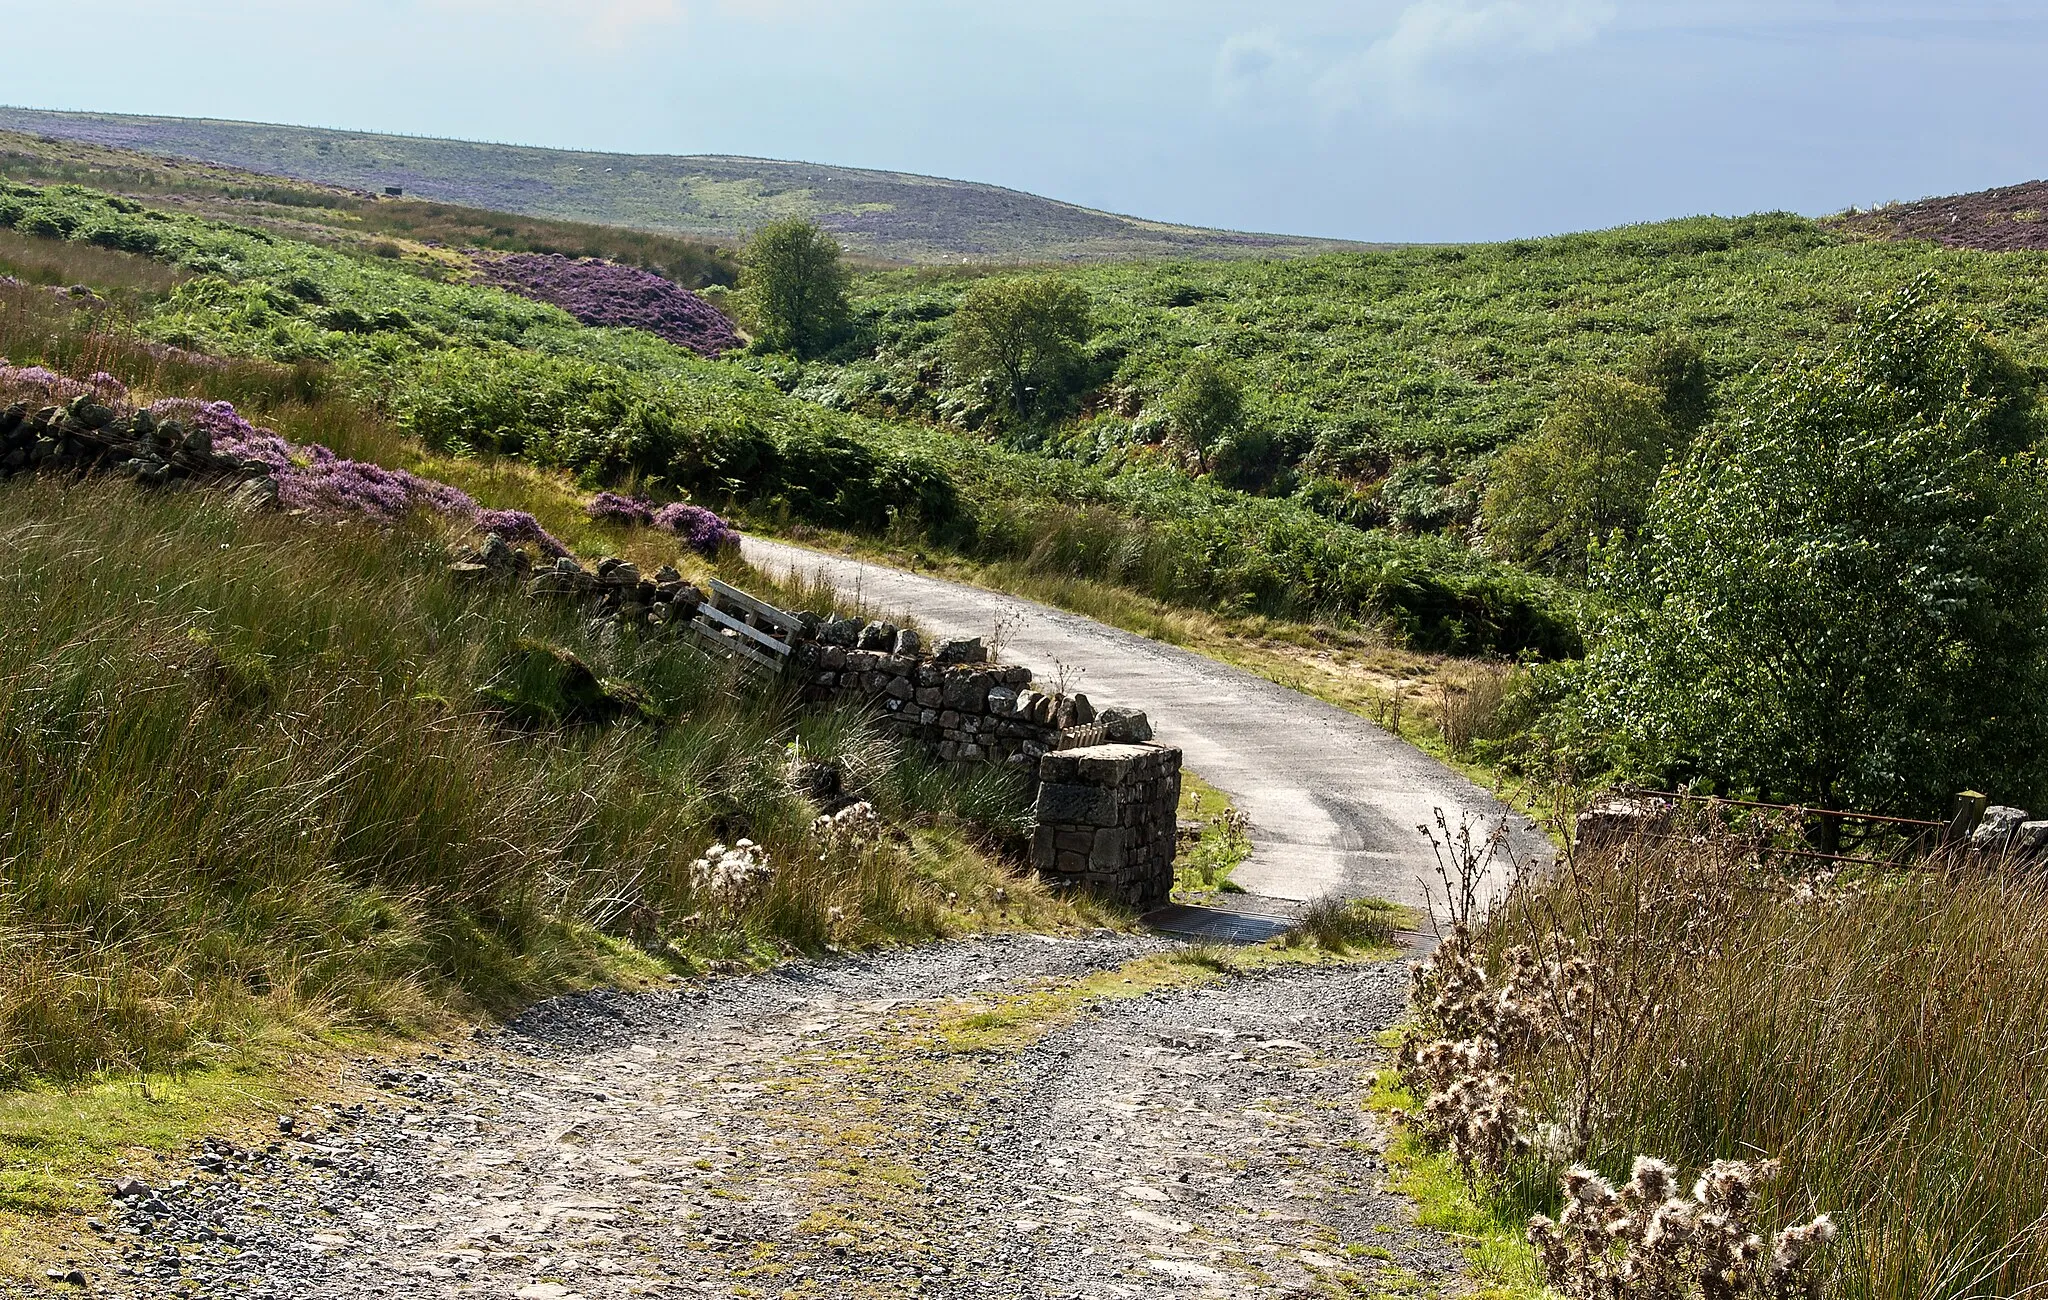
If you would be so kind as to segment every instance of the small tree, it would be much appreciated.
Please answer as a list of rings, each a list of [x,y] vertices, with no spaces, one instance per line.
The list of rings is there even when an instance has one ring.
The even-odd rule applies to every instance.
[[[1195,453],[1200,470],[1209,472],[1215,453],[1242,425],[1244,414],[1242,392],[1235,380],[1215,357],[1201,352],[1189,363],[1177,384],[1166,395],[1165,410],[1174,430]]]
[[[1677,437],[1654,390],[1611,376],[1587,375],[1570,382],[1549,418],[1535,435],[1504,450],[1495,460],[1482,510],[1482,529],[1489,547],[1501,555],[1562,576],[1584,579],[1591,546],[1617,533],[1631,537],[1644,519],[1657,477]]]
[[[744,258],[736,306],[761,346],[805,358],[821,354],[844,336],[850,315],[848,296],[852,276],[834,236],[812,220],[789,217],[761,227],[750,241]]]
[[[1093,330],[1087,293],[1075,283],[1056,275],[981,280],[968,290],[954,316],[948,346],[954,366],[966,376],[995,383],[1006,415],[1027,424],[1055,408],[1083,367],[1083,350]]]
[[[1626,768],[1667,778],[1702,776],[1727,789],[1790,802],[1900,812],[1940,810],[1955,790],[1972,785],[2019,801],[2037,793],[2048,734],[2048,521],[2040,462],[2022,447],[2040,435],[2030,385],[1982,336],[1927,306],[1917,286],[1865,313],[1846,349],[1771,377],[1662,480],[1637,554],[1605,556],[1595,575],[1622,608],[1586,665],[1580,716]]]
[[[1651,339],[1630,377],[1657,394],[1661,412],[1681,438],[1689,439],[1705,425],[1712,412],[1715,394],[1711,369],[1697,343],[1686,335],[1668,331]]]

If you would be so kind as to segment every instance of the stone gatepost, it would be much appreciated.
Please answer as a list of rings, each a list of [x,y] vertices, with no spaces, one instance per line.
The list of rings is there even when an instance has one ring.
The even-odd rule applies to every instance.
[[[1176,821],[1182,754],[1178,748],[1145,744],[1105,744],[1048,753],[1040,758],[1033,860],[1041,875],[1058,886],[1083,888],[1143,912],[1170,902],[1176,847]]]

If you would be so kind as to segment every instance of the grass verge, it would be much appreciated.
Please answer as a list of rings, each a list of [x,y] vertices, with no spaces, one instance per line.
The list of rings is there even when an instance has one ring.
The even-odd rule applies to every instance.
[[[1416,1202],[1416,1223],[1450,1235],[1464,1250],[1475,1286],[1470,1294],[1477,1300],[1555,1300],[1542,1282],[1538,1261],[1525,1236],[1526,1218],[1476,1195],[1448,1154],[1428,1149],[1398,1124],[1393,1124],[1386,1152],[1391,1188]],[[1413,1109],[1419,1103],[1390,1069],[1382,1072],[1365,1105],[1385,1117],[1397,1110]]]

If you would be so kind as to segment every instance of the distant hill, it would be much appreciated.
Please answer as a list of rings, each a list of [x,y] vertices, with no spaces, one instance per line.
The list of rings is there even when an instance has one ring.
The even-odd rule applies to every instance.
[[[1992,251],[2048,251],[2048,180],[2032,182],[1960,195],[1889,204],[1863,212],[1851,211],[1833,220],[1841,229],[1874,237],[1893,239],[1927,239],[1950,246]]]
[[[0,128],[239,167],[250,171],[377,192],[399,186],[408,195],[527,215],[733,239],[767,220],[789,215],[809,215],[836,232],[851,251],[879,260],[902,263],[1073,261],[1168,257],[1231,258],[1358,248],[1344,242],[1184,227],[1102,212],[1000,187],[910,174],[726,156],[625,155],[223,121],[0,108]]]

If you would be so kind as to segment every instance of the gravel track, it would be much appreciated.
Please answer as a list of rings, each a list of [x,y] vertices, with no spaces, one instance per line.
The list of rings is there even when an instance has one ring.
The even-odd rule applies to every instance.
[[[531,1300],[706,1296],[1193,1297],[1430,1291],[1456,1286],[1457,1254],[1383,1190],[1382,1130],[1359,1103],[1382,1056],[1373,1038],[1401,1012],[1405,966],[1284,967],[1209,984],[1068,1004],[1031,1033],[993,1045],[936,1037],[935,1027],[1038,998],[1164,948],[1160,940],[1102,933],[1091,939],[1002,936],[819,963],[648,995],[602,993],[555,1000],[471,1045],[396,1065],[362,1064],[376,1101],[297,1118],[267,1152],[206,1152],[186,1185],[116,1203],[104,1231],[123,1251],[123,1271],[94,1279],[95,1294],[135,1297],[514,1297]]]
[[[1514,814],[1469,779],[1355,714],[1201,655],[1028,600],[749,535],[742,542],[745,558],[769,573],[817,575],[886,616],[908,613],[938,636],[986,636],[1001,622],[1004,659],[1029,665],[1049,681],[1062,663],[1095,703],[1145,709],[1160,741],[1182,748],[1188,766],[1228,793],[1251,819],[1254,854],[1233,876],[1234,883],[1252,894],[1299,901],[1335,894],[1422,905],[1437,862],[1419,827],[1432,824],[1439,809],[1453,829],[1468,820],[1478,837],[1506,823],[1515,861],[1548,861],[1552,847],[1528,819]]]

